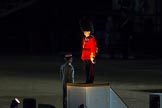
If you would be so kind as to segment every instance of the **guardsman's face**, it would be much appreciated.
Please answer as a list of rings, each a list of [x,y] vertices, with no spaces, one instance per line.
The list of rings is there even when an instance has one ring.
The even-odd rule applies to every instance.
[[[84,35],[87,37],[89,37],[91,33],[91,31],[83,31]]]

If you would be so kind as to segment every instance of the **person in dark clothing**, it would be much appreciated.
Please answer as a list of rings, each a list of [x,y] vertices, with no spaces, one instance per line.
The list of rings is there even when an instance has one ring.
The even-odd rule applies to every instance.
[[[120,51],[124,59],[128,59],[130,51],[130,41],[132,37],[132,22],[130,13],[128,9],[122,8],[121,10],[120,25],[119,32],[120,30],[120,40],[121,46]]]
[[[63,108],[67,108],[67,88],[66,84],[69,83],[74,83],[74,68],[72,64],[72,54],[70,53],[66,54],[65,55],[64,60],[65,58],[65,63],[61,65],[60,70],[60,76],[62,81],[63,93]]]

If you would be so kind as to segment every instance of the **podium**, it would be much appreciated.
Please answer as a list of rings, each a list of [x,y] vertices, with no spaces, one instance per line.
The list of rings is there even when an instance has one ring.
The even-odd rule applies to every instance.
[[[109,83],[104,83],[88,84],[78,83],[76,84],[72,83],[68,83],[67,86],[67,108],[80,108],[80,106],[84,106],[84,108],[128,108],[127,106],[121,99],[113,90],[110,86]]]

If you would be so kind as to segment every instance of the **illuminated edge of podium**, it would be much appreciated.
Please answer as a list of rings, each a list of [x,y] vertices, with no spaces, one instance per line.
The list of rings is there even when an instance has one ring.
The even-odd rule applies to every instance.
[[[96,83],[92,84],[78,83],[67,83],[67,108],[79,108],[80,105],[84,105],[85,107],[86,108],[128,108],[128,107],[116,92],[110,87],[109,83]]]

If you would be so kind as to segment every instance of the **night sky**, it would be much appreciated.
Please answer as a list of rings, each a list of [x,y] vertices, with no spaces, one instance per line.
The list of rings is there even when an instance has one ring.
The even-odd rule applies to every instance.
[[[56,54],[60,52],[68,52],[66,51],[75,52],[81,52],[81,39],[83,34],[80,30],[79,23],[79,19],[85,16],[91,19],[94,23],[95,34],[105,30],[105,26],[106,20],[108,15],[114,15],[113,19],[114,18],[120,18],[120,15],[116,12],[112,10],[112,5],[111,1],[107,2],[88,2],[78,1],[74,2],[64,1],[52,1],[54,0],[48,1],[39,0],[31,5],[27,7],[0,18],[0,30],[1,28],[0,37],[0,51],[1,55],[51,55]],[[152,29],[150,23],[146,24],[146,30],[141,33],[134,33],[133,41],[130,42],[133,43],[133,48],[135,52],[145,53],[158,56],[161,55],[162,51],[160,51],[161,42],[160,42],[162,38],[157,34],[148,32],[149,29]],[[100,49],[104,48],[103,40],[98,40],[99,42],[100,52],[106,53],[108,52]],[[97,38],[102,39],[98,34]],[[130,30],[126,30],[125,32]]]

